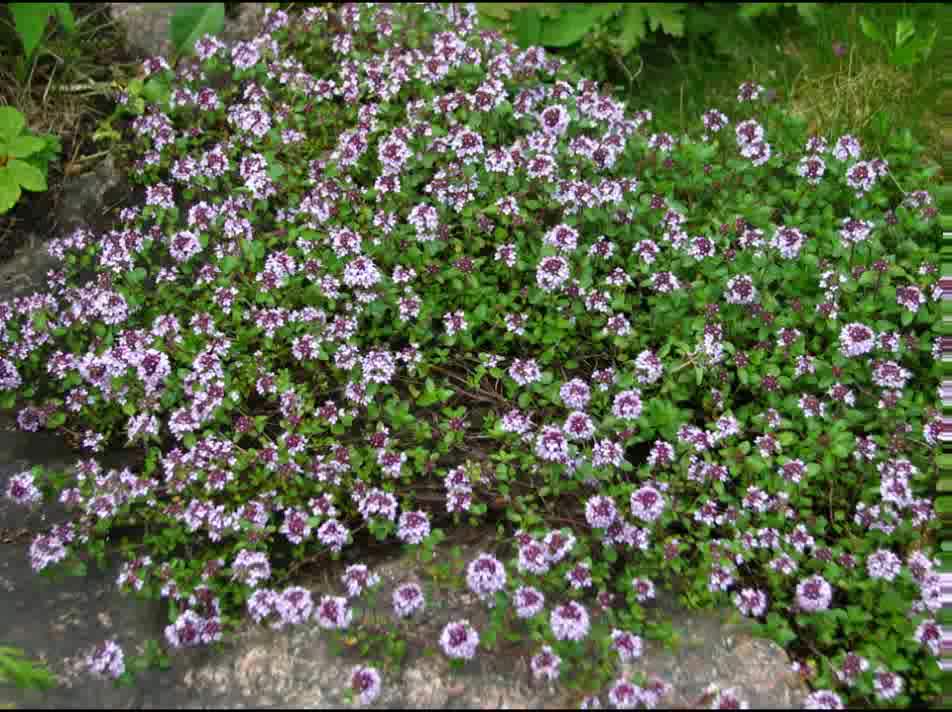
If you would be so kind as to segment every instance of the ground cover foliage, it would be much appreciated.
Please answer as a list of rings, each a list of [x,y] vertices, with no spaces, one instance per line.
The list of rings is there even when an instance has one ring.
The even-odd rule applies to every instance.
[[[640,654],[643,637],[668,634],[646,626],[643,606],[658,585],[686,580],[689,605],[728,603],[788,650],[815,690],[809,705],[909,705],[938,692],[938,583],[932,571],[934,511],[925,486],[935,469],[938,340],[930,334],[938,297],[936,213],[914,139],[898,132],[884,156],[869,156],[853,136],[810,136],[803,121],[766,102],[757,76],[739,87],[733,112],[704,111],[682,132],[655,123],[650,107],[626,107],[541,48],[519,49],[477,26],[473,7],[436,4],[393,10],[355,5],[270,13],[264,36],[229,48],[203,36],[194,62],[147,61],[142,72],[169,88],[131,127],[146,205],[121,211],[118,229],[100,236],[81,230],[53,241],[49,250],[64,260],[51,292],[0,305],[5,347],[0,369],[3,407],[16,406],[21,429],[68,429],[91,451],[74,476],[37,469],[14,478],[6,495],[29,507],[56,499],[77,511],[76,522],[54,528],[31,545],[33,566],[44,575],[83,574],[86,560],[103,558],[106,535],[131,523],[145,524],[116,583],[135,595],[168,597],[171,615],[162,649],[217,643],[245,616],[278,627],[313,620],[333,637],[351,631],[351,600],[375,587],[373,570],[349,566],[338,596],[313,601],[308,590],[286,585],[293,568],[380,540],[430,556],[447,532],[479,523],[495,525],[499,538],[467,566],[464,582],[494,610],[486,630],[452,622],[432,647],[458,667],[513,633],[540,640],[533,672],[619,707],[656,704],[663,685],[618,677],[617,662]],[[391,645],[353,674],[354,698],[369,704],[379,694]],[[127,443],[144,448],[143,471],[104,471],[93,453]],[[92,671],[129,682],[123,651],[109,640],[89,655]],[[428,602],[426,589],[408,584],[394,595],[394,617],[411,617]],[[717,691],[713,706],[735,703],[731,691]]]

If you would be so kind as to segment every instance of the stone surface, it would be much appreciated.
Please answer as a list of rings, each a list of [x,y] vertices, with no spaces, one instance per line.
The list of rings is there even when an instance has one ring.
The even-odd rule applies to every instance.
[[[98,234],[113,224],[110,209],[118,196],[129,197],[132,191],[130,185],[122,179],[110,155],[87,174],[65,178],[62,188],[62,197],[54,223],[59,231],[54,235],[43,235],[35,233],[26,225],[27,238],[10,259],[0,263],[0,300],[7,300],[45,289],[47,270],[58,268],[59,263],[46,252],[45,243],[50,238],[66,234],[82,226]]]
[[[168,57],[172,48],[169,36],[169,21],[180,3],[110,3],[111,18],[124,28],[128,44],[133,50],[142,54],[143,58],[159,56]],[[226,17],[224,30],[218,38],[227,42],[250,39],[258,32],[265,7],[264,3],[240,3],[239,17],[234,20]]]

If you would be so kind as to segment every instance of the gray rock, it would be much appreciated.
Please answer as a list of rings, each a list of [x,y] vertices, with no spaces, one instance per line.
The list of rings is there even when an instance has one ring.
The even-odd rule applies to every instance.
[[[96,165],[95,170],[81,175],[66,178],[61,189],[62,194],[55,221],[56,235],[40,235],[30,231],[22,247],[16,251],[11,259],[0,264],[0,301],[5,301],[37,291],[45,291],[47,283],[46,277],[48,270],[60,268],[60,263],[48,254],[45,243],[49,238],[62,236],[82,227],[99,234],[115,222],[111,213],[113,195],[120,194],[127,197],[132,192],[129,183],[119,174],[111,155]]]
[[[110,3],[111,17],[124,29],[130,48],[143,55],[143,59],[158,56],[168,57],[171,50],[171,43],[169,37],[169,22],[180,3]],[[241,3],[239,17],[233,20],[226,16],[225,28],[219,37],[222,41],[229,42],[249,39],[259,33],[265,7],[264,3]]]

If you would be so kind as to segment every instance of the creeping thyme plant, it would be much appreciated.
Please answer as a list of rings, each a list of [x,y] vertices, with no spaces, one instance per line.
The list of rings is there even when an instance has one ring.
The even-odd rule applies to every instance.
[[[689,606],[730,605],[788,651],[812,688],[807,706],[898,706],[930,697],[938,690],[938,577],[933,571],[933,510],[927,486],[935,467],[939,341],[929,334],[939,296],[936,211],[912,139],[898,134],[887,157],[869,157],[853,136],[808,136],[804,125],[763,100],[756,80],[741,85],[733,105],[709,109],[682,136],[656,124],[649,108],[633,111],[539,47],[522,50],[477,26],[472,6],[349,6],[268,14],[264,35],[229,47],[206,35],[174,72],[161,57],[145,62],[145,73],[169,80],[169,99],[131,122],[145,207],[123,209],[116,229],[98,237],[82,229],[51,242],[64,267],[50,274],[51,291],[0,304],[2,396],[23,430],[60,429],[79,434],[87,453],[71,475],[36,469],[13,478],[6,495],[29,507],[58,499],[78,516],[34,540],[29,553],[36,572],[82,570],[84,556],[103,560],[108,531],[133,521],[145,524],[142,542],[128,547],[118,583],[123,590],[170,601],[164,649],[216,643],[246,616],[274,626],[317,624],[333,639],[354,630],[352,602],[380,584],[371,566],[350,565],[336,595],[317,599],[289,578],[297,563],[341,558],[342,550],[375,540],[430,554],[448,530],[490,524],[499,537],[460,569],[460,580],[494,611],[489,630],[464,619],[450,621],[432,647],[455,668],[491,651],[502,634],[540,641],[529,663],[534,676],[574,688],[583,704],[654,705],[666,683],[623,676],[618,664],[642,656],[644,639],[666,635],[646,625],[645,608],[658,587],[680,580]],[[352,672],[353,699],[370,704],[387,685],[387,666],[370,659]],[[393,591],[393,619],[411,618],[430,603],[428,588],[409,582]],[[94,453],[128,444],[143,449],[142,471],[102,469]],[[127,677],[121,648],[108,640],[89,655],[91,669],[108,677]],[[719,690],[714,705],[738,703],[734,690]]]

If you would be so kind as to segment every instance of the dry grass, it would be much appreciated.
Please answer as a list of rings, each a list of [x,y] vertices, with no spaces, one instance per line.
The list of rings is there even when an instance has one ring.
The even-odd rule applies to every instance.
[[[844,65],[844,70],[795,80],[791,93],[792,109],[808,122],[811,129],[824,133],[839,131],[862,133],[868,128],[874,116],[882,110],[892,108],[914,97],[916,87],[911,75],[885,63],[866,63],[854,67],[852,52],[849,62]]]
[[[39,134],[53,134],[61,137],[77,135],[79,127],[84,117],[99,115],[85,95],[63,94],[53,88],[52,76],[41,93],[34,91],[29,81],[23,86],[18,86],[12,76],[0,67],[0,105],[11,105],[25,116],[27,126],[31,132]]]
[[[59,203],[65,178],[89,171],[115,147],[103,151],[93,144],[91,137],[102,120],[110,114],[114,106],[115,82],[133,75],[137,67],[122,39],[122,31],[110,17],[108,3],[73,3],[72,7],[76,21],[76,31],[68,36],[52,20],[42,42],[24,72],[20,74],[21,50],[9,13],[0,7],[0,45],[4,50],[0,55],[0,106],[12,106],[23,114],[29,131],[36,134],[52,134],[60,139],[62,153],[59,159],[49,162],[47,181],[49,188],[46,192],[25,194],[11,210],[0,216],[0,260],[8,258],[23,242],[26,234],[33,240],[33,230],[43,231],[49,216]]]
[[[40,50],[35,53],[24,82],[17,79],[14,63],[17,58],[7,55],[0,62],[0,105],[13,106],[25,116],[28,128],[34,133],[59,135],[65,151],[69,147],[71,155],[62,155],[67,166],[77,166],[78,153],[88,138],[85,134],[88,129],[107,115],[102,109],[104,99],[113,97],[113,81],[127,74],[131,67],[115,60],[125,52],[115,41],[119,31],[109,16],[107,4],[90,4],[74,3],[77,20],[76,34],[66,37],[59,29],[48,35]],[[50,165],[51,171],[60,172],[64,166]],[[82,5],[87,5],[86,11],[79,16]],[[1,19],[2,24],[9,25],[9,20]]]
[[[853,4],[848,6],[830,6],[825,20],[815,31],[802,27],[785,34],[782,51],[786,57],[795,59],[800,66],[798,76],[790,85],[789,97],[792,110],[804,118],[813,129],[828,134],[854,133],[876,150],[884,150],[888,135],[895,129],[910,128],[933,161],[939,161],[943,151],[943,129],[936,100],[941,80],[940,65],[935,56],[911,67],[897,67],[889,62],[886,50],[863,35],[859,26],[859,15],[869,15],[874,24],[891,29],[902,11],[898,6]],[[924,10],[915,15],[917,27],[923,32],[930,26],[929,14]],[[834,55],[833,46],[837,41],[850,49],[847,56],[839,58]],[[885,126],[878,126],[878,117],[885,117]]]

